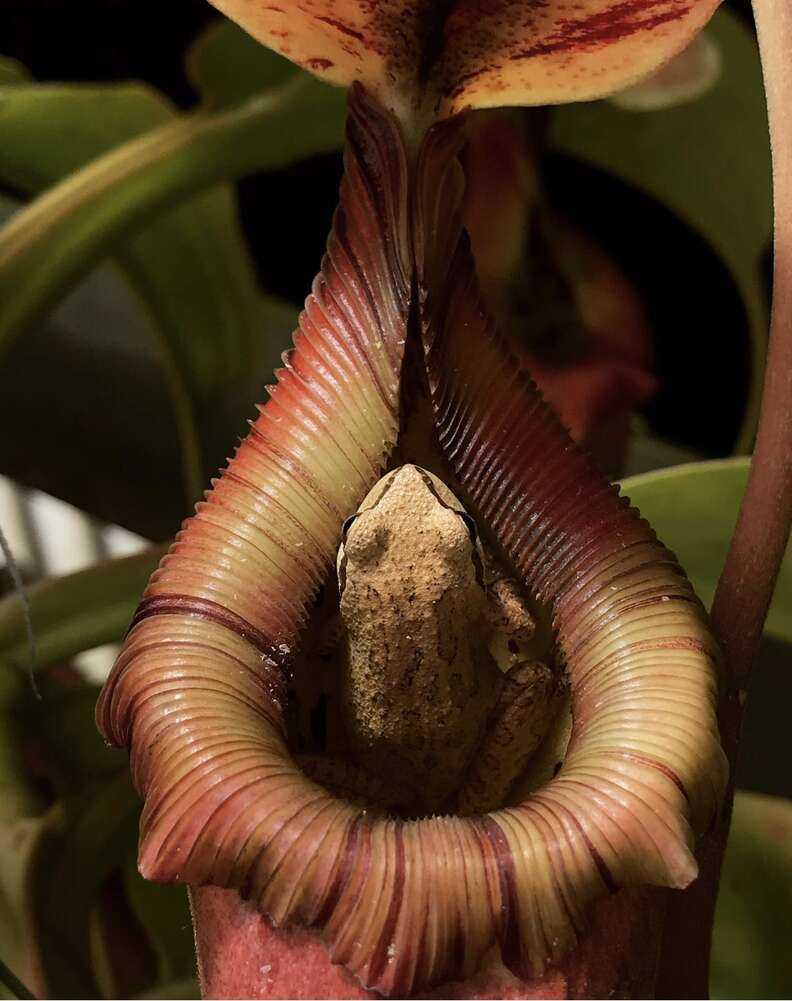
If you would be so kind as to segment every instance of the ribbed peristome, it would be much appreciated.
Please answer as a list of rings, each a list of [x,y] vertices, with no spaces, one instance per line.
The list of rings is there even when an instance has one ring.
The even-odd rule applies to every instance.
[[[140,870],[151,879],[234,887],[279,925],[297,922],[318,929],[333,956],[369,987],[390,995],[469,975],[496,941],[512,970],[534,973],[565,954],[584,929],[591,901],[628,883],[684,887],[696,876],[693,843],[717,810],[725,769],[715,722],[716,650],[701,607],[674,557],[569,438],[484,312],[458,208],[463,184],[456,155],[463,131],[454,120],[432,129],[416,158],[408,159],[396,122],[359,87],[352,90],[345,179],[328,251],[275,388],[240,448],[154,574],[98,706],[98,721],[108,741],[129,747],[135,784],[146,800],[141,825]],[[405,342],[410,336],[423,363],[440,452],[460,494],[489,529],[532,593],[551,605],[559,653],[571,682],[574,723],[566,758],[557,776],[518,806],[475,817],[438,817],[409,821],[377,816],[330,794],[299,771],[286,744],[283,709],[288,665],[318,588],[331,570],[343,522],[382,473],[399,434]]]

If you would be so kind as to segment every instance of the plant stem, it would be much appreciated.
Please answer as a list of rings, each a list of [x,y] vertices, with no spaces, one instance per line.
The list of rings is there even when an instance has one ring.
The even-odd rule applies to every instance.
[[[20,981],[9,967],[0,959],[0,983],[10,992],[13,997],[27,1001],[34,1001],[35,997],[24,984]]]
[[[711,616],[713,629],[723,649],[725,668],[719,722],[732,776],[719,822],[700,846],[700,877],[690,889],[675,896],[669,908],[657,987],[658,998],[707,997],[710,942],[721,865],[728,835],[734,789],[734,775],[747,690],[779,569],[787,546],[792,518],[792,62],[792,8],[787,0],[753,0],[766,89],[773,160],[774,210],[774,281],[771,326],[763,397],[754,455],[738,521],[714,599]]]
[[[788,57],[792,48],[792,10],[786,0],[755,0],[755,12],[764,69],[773,154],[773,172],[775,215],[774,261],[774,286],[770,337],[761,414],[753,460],[739,519],[713,604],[712,620],[735,685],[743,691],[747,686],[775,583],[787,543],[792,517],[792,107],[792,66]]]

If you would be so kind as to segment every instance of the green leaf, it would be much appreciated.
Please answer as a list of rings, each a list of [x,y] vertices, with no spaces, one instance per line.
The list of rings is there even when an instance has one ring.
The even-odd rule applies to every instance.
[[[790,749],[788,707],[792,701],[792,673],[789,668],[792,661],[792,644],[765,633],[762,641],[752,679],[743,722],[739,757],[735,776],[737,785],[744,790],[777,796],[792,797],[792,772],[789,767]]]
[[[642,417],[633,415],[630,421],[630,430],[628,452],[623,473],[624,477],[631,476],[661,469],[705,460],[706,456],[675,444],[656,435],[650,430],[646,422]]]
[[[116,774],[126,763],[115,750],[107,746],[98,732],[95,722],[95,708],[100,688],[91,684],[78,684],[74,687],[48,683],[45,677],[41,683],[41,699],[30,699],[22,714],[29,740],[35,739],[40,748],[41,763],[58,796],[73,795],[85,788],[87,783]]]
[[[144,87],[133,85],[122,88],[15,87],[0,91],[0,178],[11,184],[41,186],[73,165],[64,149],[79,148],[81,161],[118,139],[118,130],[134,133],[158,120],[163,123],[120,145],[70,174],[13,217],[0,234],[0,350],[43,315],[103,254],[114,252],[155,316],[185,456],[190,498],[194,500],[203,481],[196,409],[201,407],[207,421],[221,398],[248,399],[252,376],[261,375],[260,359],[267,350],[260,336],[272,314],[255,289],[250,263],[244,253],[228,190],[207,192],[181,208],[177,204],[220,181],[263,169],[280,167],[309,154],[337,147],[343,137],[344,95],[306,77],[221,113],[172,117],[171,109]],[[106,136],[100,125],[109,120],[116,123]],[[157,224],[140,230],[157,213]],[[52,149],[55,161],[45,170]]]
[[[45,822],[40,818],[19,818],[0,822],[0,956],[16,977],[23,981],[31,982],[34,966],[34,956],[31,949],[29,923],[25,908],[25,888],[29,862]],[[0,989],[0,996],[26,996],[16,992],[5,995]],[[0,983],[4,982],[10,987],[10,981],[0,976]]]
[[[120,269],[108,263],[97,267],[61,302],[46,323],[37,324],[18,340],[0,363],[0,469],[17,482],[46,491],[107,522],[122,525],[149,539],[170,538],[185,515],[186,503],[180,459],[180,444],[156,338],[149,319]]]
[[[14,707],[4,707],[0,711],[0,824],[13,821],[25,815],[38,805],[39,795],[27,771],[23,753],[25,735],[21,731],[19,717]]]
[[[96,730],[93,713],[99,688],[92,685],[65,685],[47,674],[41,679],[41,701],[30,699],[22,712],[27,742],[62,803],[47,819],[25,820],[0,825],[0,944],[19,972],[42,965],[50,996],[116,996],[189,975],[194,969],[194,948],[185,888],[146,884],[136,871],[135,859],[139,805],[128,775],[126,756],[106,746]],[[32,924],[28,927],[27,911],[32,912]]]
[[[29,73],[22,63],[10,57],[0,56],[0,86],[4,87],[24,82],[29,78]]]
[[[53,812],[47,835],[41,840],[30,869],[29,898],[38,951],[49,993],[59,997],[98,997],[100,993],[92,955],[91,914],[103,883],[122,863],[136,843],[140,805],[129,778],[126,763],[122,761],[120,771],[112,777],[88,785],[82,793],[63,801]]]
[[[256,286],[236,219],[231,190],[221,186],[195,199],[192,205],[169,212],[119,248],[117,258],[154,319],[182,443],[187,499],[195,499],[204,481],[195,407],[207,401],[207,388],[225,382],[240,349],[256,337],[258,317]],[[86,163],[120,143],[173,119],[176,112],[155,92],[141,84],[116,87],[26,85],[0,91],[0,181],[28,197],[36,195]],[[217,329],[224,329],[225,337],[217,337]]]
[[[201,995],[200,986],[196,977],[192,977],[164,984],[150,991],[136,995],[142,1001],[146,999],[176,999],[176,1001],[200,1001]]]
[[[116,85],[52,84],[27,81],[24,85],[0,90],[0,128],[4,139],[0,154],[0,169],[4,183],[27,195],[37,194],[89,161],[131,138],[142,134],[173,119],[177,112],[163,96],[145,84],[132,83]]]
[[[120,639],[128,626],[140,596],[149,578],[165,551],[165,547],[153,547],[145,552],[128,557],[103,562],[77,573],[45,580],[32,586],[28,592],[36,645],[35,669],[70,658],[78,652]],[[0,663],[7,667],[25,670],[30,662],[22,606],[16,595],[9,595],[0,602]]]
[[[662,541],[675,552],[701,599],[708,605],[712,599],[736,521],[748,474],[749,459],[740,458],[694,463],[631,477],[622,482],[622,489],[653,527]],[[786,640],[792,640],[792,556],[788,553],[781,570],[765,628],[768,633]]]
[[[758,414],[768,318],[759,262],[769,243],[772,221],[769,141],[760,62],[754,38],[737,16],[723,9],[716,14],[707,30],[722,52],[723,72],[715,86],[696,102],[653,112],[630,112],[604,101],[564,106],[554,110],[550,142],[556,149],[593,163],[651,194],[678,214],[706,238],[727,264],[745,301],[752,332],[753,357],[751,394],[739,450],[750,447]]]
[[[6,304],[0,322],[0,338],[8,340],[49,307],[80,274],[126,235],[153,215],[221,179],[234,178],[262,169],[282,167],[297,159],[338,146],[342,140],[344,113],[343,95],[305,77],[271,94],[263,95],[223,113],[184,115],[116,148],[67,177],[18,214],[6,226],[0,235],[0,300]],[[199,352],[208,345],[193,346],[198,386],[212,377],[212,363]],[[223,347],[223,364],[243,370],[250,360],[250,349],[242,349],[244,361],[238,360],[238,351]],[[19,105],[17,88],[7,93],[14,98],[16,122],[32,113]],[[232,330],[218,331],[216,316],[212,335],[217,341],[239,336]],[[221,268],[224,286],[233,279],[226,266]],[[9,135],[6,124],[0,119],[4,135]],[[109,111],[100,103],[103,117]],[[204,225],[201,237],[208,242]],[[52,144],[50,132],[43,137]]]
[[[731,831],[721,879],[714,932],[711,971],[711,990],[713,998],[788,998],[792,992],[792,951],[789,947],[792,936],[792,803],[786,800],[744,792],[737,793]]]
[[[50,815],[45,836],[40,841],[27,873],[28,899],[35,942],[49,996],[74,997],[125,996],[158,983],[189,976],[195,967],[193,938],[185,887],[148,884],[136,873],[135,862],[140,804],[132,786],[124,758],[116,753],[121,768],[116,773],[85,784],[81,791],[64,797]]]
[[[5,665],[0,653],[0,825],[12,824],[18,819],[32,814],[40,808],[41,794],[31,779],[26,766],[24,751],[27,735],[21,711],[27,696],[32,693],[29,676],[25,670],[12,672],[4,669]],[[22,606],[15,594],[14,599]]]
[[[181,475],[179,443],[152,326],[121,270],[106,264],[95,269],[59,305],[45,324],[38,325],[18,340],[0,366],[0,468],[13,479],[57,496],[107,522],[121,524],[148,539],[167,539],[175,533],[187,512]],[[262,303],[262,343],[259,372],[252,366],[245,383],[228,389],[201,417],[200,433],[205,459],[202,478],[207,482],[228,455],[229,444],[245,431],[245,419],[252,413],[253,403],[265,397],[265,388],[296,324],[297,308],[266,298]],[[36,372],[35,392],[31,392],[30,372]]]
[[[186,67],[189,79],[207,106],[211,108],[228,107],[278,86],[304,72],[288,60],[262,45],[229,19],[223,18],[210,25],[193,44],[187,54]]]
[[[145,931],[156,954],[158,963],[158,982],[165,984],[189,976],[195,969],[194,940],[186,887],[177,885],[161,885],[144,880],[137,870],[136,855],[131,853],[124,867],[124,885],[132,910]]]

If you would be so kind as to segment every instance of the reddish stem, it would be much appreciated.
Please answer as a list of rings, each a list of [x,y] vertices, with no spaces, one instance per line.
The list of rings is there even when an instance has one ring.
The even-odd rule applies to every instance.
[[[773,312],[761,415],[753,460],[736,530],[713,603],[712,622],[719,637],[736,687],[746,688],[789,534],[792,517],[792,105],[792,8],[787,0],[755,0],[755,13],[764,70],[773,157],[775,217]]]
[[[788,541],[792,516],[792,59],[792,7],[788,0],[753,0],[763,66],[773,158],[774,210],[774,283],[770,338],[759,427],[748,482],[737,524],[712,606],[712,626],[723,650],[726,669],[720,716],[722,738],[731,768],[732,779],[718,826],[703,842],[700,853],[701,875],[691,889],[676,895],[669,908],[656,996],[668,998],[707,997],[711,934],[721,865],[728,835],[734,789],[733,780],[746,694],[775,584]]]

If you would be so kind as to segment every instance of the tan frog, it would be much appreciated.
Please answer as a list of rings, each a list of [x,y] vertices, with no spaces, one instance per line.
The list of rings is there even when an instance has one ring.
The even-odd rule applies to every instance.
[[[341,653],[341,705],[352,755],[362,770],[409,790],[416,808],[425,811],[455,810],[470,813],[497,807],[550,727],[559,704],[562,685],[553,671],[530,655],[535,623],[515,584],[490,572],[474,522],[444,482],[418,466],[404,465],[381,478],[344,526],[337,563],[343,635]]]

